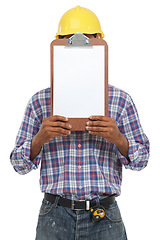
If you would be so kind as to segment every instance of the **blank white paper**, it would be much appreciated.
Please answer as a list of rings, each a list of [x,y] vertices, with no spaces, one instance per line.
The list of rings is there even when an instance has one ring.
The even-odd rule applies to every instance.
[[[53,115],[61,115],[70,118],[87,118],[92,115],[105,115],[105,83],[104,50],[104,46],[96,46],[90,47],[76,47],[54,46],[54,60],[53,62],[54,66],[53,73],[54,71],[53,90]]]

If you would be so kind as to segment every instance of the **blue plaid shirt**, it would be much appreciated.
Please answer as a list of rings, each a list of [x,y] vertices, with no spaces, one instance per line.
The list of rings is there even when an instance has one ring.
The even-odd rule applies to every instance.
[[[35,94],[30,100],[26,108],[25,114],[16,139],[16,144],[10,156],[13,167],[20,174],[25,174],[29,172],[33,169],[37,169],[41,162],[40,177],[40,183],[41,191],[53,194],[57,194],[67,198],[76,200],[89,199],[93,199],[105,194],[113,194],[120,195],[121,191],[122,173],[122,166],[128,169],[137,170],[143,169],[147,164],[149,156],[149,143],[148,139],[144,133],[140,123],[136,108],[131,98],[128,94],[121,90],[109,85],[108,99],[109,101],[109,117],[114,118],[116,121],[119,129],[129,141],[129,152],[128,154],[130,162],[121,154],[115,145],[106,141],[103,137],[89,134],[88,131],[81,131],[71,132],[70,136],[62,137],[55,137],[51,142],[44,144],[38,156],[32,161],[30,159],[30,153],[31,141],[34,135],[39,131],[43,118],[51,116],[50,92],[50,88],[41,91]]]

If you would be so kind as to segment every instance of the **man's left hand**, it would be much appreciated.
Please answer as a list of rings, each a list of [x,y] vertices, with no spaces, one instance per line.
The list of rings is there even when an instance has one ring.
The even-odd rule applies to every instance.
[[[119,145],[119,144],[122,140],[122,134],[119,130],[117,125],[115,119],[104,116],[90,116],[89,119],[90,121],[87,122],[86,130],[88,130],[90,134],[97,135],[99,135],[105,138],[106,141],[114,144]]]

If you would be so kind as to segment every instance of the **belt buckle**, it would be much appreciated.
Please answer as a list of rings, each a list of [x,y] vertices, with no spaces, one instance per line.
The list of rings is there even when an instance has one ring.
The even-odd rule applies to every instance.
[[[71,209],[77,211],[82,209],[76,209],[75,206],[75,201],[73,200],[71,200]]]
[[[85,209],[76,209],[75,206],[75,201],[73,200],[71,200],[71,209],[76,211],[85,210],[89,211],[90,209],[90,200],[86,200],[85,203]]]

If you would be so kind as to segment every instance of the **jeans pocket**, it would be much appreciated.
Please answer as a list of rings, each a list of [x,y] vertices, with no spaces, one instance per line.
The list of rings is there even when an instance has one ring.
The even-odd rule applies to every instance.
[[[122,222],[122,219],[120,211],[116,201],[108,208],[110,209],[106,209],[106,218],[112,222],[114,223],[118,223]]]
[[[39,216],[44,216],[48,214],[52,209],[53,208],[57,207],[55,206],[56,205],[50,202],[45,199],[43,199],[41,207],[39,212]]]

